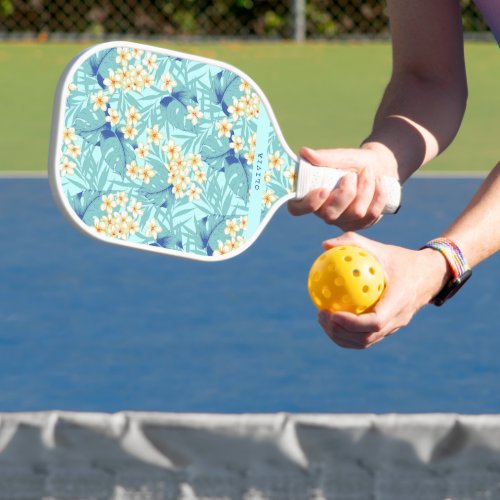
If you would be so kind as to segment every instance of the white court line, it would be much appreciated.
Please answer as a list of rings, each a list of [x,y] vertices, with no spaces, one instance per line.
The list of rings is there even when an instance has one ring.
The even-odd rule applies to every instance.
[[[34,179],[47,178],[47,172],[45,171],[20,172],[12,171],[5,171],[0,173],[0,179]]]

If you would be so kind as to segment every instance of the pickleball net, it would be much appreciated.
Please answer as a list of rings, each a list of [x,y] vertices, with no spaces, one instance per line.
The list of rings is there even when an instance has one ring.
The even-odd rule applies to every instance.
[[[0,414],[0,500],[167,500],[224,499],[265,500],[339,500],[483,500],[500,498],[500,415],[417,414],[317,414],[209,414],[127,413],[105,414],[54,412]]]

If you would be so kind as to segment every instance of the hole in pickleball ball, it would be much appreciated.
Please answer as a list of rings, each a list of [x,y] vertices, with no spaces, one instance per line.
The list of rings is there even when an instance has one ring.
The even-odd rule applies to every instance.
[[[372,267],[370,267],[369,270],[370,274],[374,275],[375,273],[375,269]]]
[[[369,291],[369,286],[365,285],[362,289],[363,293],[368,293]]]
[[[320,271],[316,271],[313,276],[313,281],[317,282],[320,281],[321,277],[321,273],[322,274]]]
[[[380,283],[377,288],[378,291],[381,291],[382,287],[382,286]]]
[[[321,300],[318,296],[319,295],[313,294],[313,297],[314,301],[317,306],[317,307],[322,308],[323,304]]]
[[[344,279],[342,277],[338,277],[334,280],[334,284],[339,287],[342,287],[344,284]]]
[[[332,293],[329,287],[325,285],[322,289],[322,295],[326,298],[328,299],[331,298]]]
[[[335,267],[334,264],[330,264],[327,266],[327,270],[330,272],[334,272],[335,271]]]
[[[348,255],[349,256],[346,256],[344,257],[344,261],[348,262],[352,261],[352,257]]]
[[[342,300],[343,303],[346,304],[350,304],[351,302],[351,298],[347,295],[343,295]]]
[[[353,276],[355,277],[359,277],[360,275],[360,271],[358,269],[354,269],[352,272]]]
[[[363,252],[359,252],[359,255],[362,257],[366,257],[367,255],[367,254]]]
[[[359,307],[356,307],[356,314],[360,314],[364,312],[366,308],[361,306],[357,306]]]

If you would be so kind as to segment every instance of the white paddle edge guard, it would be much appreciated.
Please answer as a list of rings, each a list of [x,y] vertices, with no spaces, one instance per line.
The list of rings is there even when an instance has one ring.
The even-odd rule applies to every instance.
[[[314,166],[300,157],[296,195],[297,199],[304,198],[310,191],[320,188],[327,188],[332,190],[336,187],[343,176],[350,172],[349,170],[343,170],[327,167]],[[394,214],[399,210],[401,203],[401,197],[402,191],[401,186],[396,178],[385,176],[380,179],[387,198],[383,213],[386,214]]]

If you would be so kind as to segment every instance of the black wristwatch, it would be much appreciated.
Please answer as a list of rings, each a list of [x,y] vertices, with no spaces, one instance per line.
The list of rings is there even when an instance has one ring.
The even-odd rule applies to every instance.
[[[430,248],[440,252],[445,258],[452,273],[452,277],[435,297],[430,302],[439,307],[456,294],[469,279],[472,275],[472,271],[459,247],[451,240],[447,238],[438,238],[428,242],[422,248]]]

